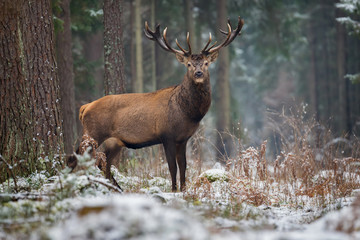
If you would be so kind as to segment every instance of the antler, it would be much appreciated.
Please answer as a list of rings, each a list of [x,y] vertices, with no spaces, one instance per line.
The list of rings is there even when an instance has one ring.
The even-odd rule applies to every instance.
[[[209,47],[208,47],[212,40],[211,36],[211,32],[209,35],[209,39],[207,43],[201,52],[203,54],[207,55],[216,51],[217,51],[223,47],[224,47],[230,44],[237,36],[241,34],[241,30],[244,24],[244,20],[240,18],[240,15],[238,19],[238,24],[236,29],[234,30],[232,30],[231,24],[229,18],[228,21],[227,25],[228,29],[228,32],[226,32],[220,29],[220,32],[226,35],[228,35],[227,36],[223,43],[215,47],[216,43],[216,42],[212,45]]]
[[[189,38],[189,33],[187,33],[187,37],[188,51],[187,51],[180,46],[177,39],[176,38],[176,43],[178,47],[179,47],[181,51],[175,49],[171,47],[166,38],[167,28],[168,27],[166,27],[163,32],[162,37],[160,31],[160,27],[159,23],[156,27],[155,31],[151,31],[148,25],[147,20],[145,23],[145,27],[144,31],[145,35],[148,39],[152,40],[158,43],[164,50],[178,54],[186,56],[190,56],[191,54],[191,48]]]

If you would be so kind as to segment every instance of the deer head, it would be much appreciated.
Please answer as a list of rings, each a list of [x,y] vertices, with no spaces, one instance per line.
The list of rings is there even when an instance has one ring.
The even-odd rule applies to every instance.
[[[237,36],[241,34],[241,30],[244,24],[244,22],[239,16],[238,20],[238,24],[236,29],[232,30],[231,24],[229,20],[227,24],[228,32],[224,31],[220,29],[221,32],[226,35],[226,39],[220,44],[216,46],[216,42],[210,46],[212,39],[211,33],[209,33],[209,39],[207,43],[203,49],[202,49],[200,54],[192,54],[192,50],[191,48],[189,38],[190,40],[189,31],[187,34],[187,40],[188,50],[185,50],[179,43],[177,39],[176,40],[177,45],[180,50],[175,49],[171,47],[167,40],[166,33],[167,35],[167,28],[165,28],[161,36],[160,29],[160,24],[157,25],[155,31],[150,30],[147,22],[145,22],[145,27],[144,31],[147,38],[151,40],[156,41],[165,51],[171,52],[175,54],[178,61],[186,66],[187,66],[187,74],[188,78],[192,79],[195,83],[199,84],[204,82],[204,80],[209,78],[208,68],[210,64],[216,60],[218,53],[221,48],[226,46],[230,44]]]

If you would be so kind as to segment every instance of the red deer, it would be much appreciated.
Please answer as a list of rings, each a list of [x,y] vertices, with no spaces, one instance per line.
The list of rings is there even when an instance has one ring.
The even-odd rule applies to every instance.
[[[213,44],[209,46],[212,40],[210,34],[208,42],[199,54],[192,54],[188,33],[187,38],[188,51],[181,47],[176,39],[176,43],[180,50],[172,48],[166,39],[167,27],[161,36],[159,24],[154,31],[150,31],[146,21],[144,31],[147,38],[156,42],[165,50],[175,54],[178,61],[188,68],[181,84],[149,93],[136,93],[113,95],[109,95],[84,105],[80,109],[79,117],[83,127],[83,140],[90,136],[99,145],[105,142],[106,166],[106,176],[110,179],[110,167],[112,159],[120,150],[122,146],[135,149],[158,144],[163,144],[172,182],[172,191],[177,191],[176,178],[178,165],[180,173],[180,182],[181,190],[185,190],[186,154],[186,146],[187,142],[197,129],[200,122],[210,108],[211,97],[210,79],[208,69],[209,65],[216,60],[219,50],[229,44],[240,34],[244,21],[239,17],[237,29],[232,30],[229,20],[227,26],[229,32],[221,31],[227,38],[219,45]]]

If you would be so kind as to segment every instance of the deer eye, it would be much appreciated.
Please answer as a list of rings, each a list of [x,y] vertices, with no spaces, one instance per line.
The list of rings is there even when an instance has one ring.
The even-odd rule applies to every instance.
[[[187,66],[190,67],[191,65],[191,63],[188,63]]]
[[[204,66],[208,66],[208,62],[203,63],[206,65]]]

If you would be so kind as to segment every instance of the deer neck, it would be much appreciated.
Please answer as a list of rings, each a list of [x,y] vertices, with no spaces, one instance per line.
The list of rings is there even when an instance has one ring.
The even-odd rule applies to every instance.
[[[204,117],[208,110],[210,106],[211,102],[211,93],[210,80],[208,76],[203,79],[205,80],[201,83],[197,83],[192,79],[185,75],[183,82],[179,85],[178,89],[179,89],[178,93],[176,97],[180,108],[191,120],[198,122]]]

